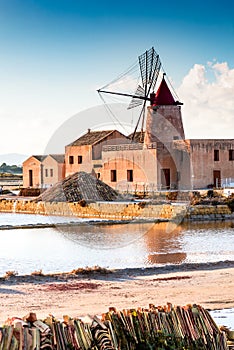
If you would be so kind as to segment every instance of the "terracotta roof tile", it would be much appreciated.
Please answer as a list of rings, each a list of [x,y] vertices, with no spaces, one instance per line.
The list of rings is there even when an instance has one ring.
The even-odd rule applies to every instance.
[[[65,154],[49,154],[49,156],[50,156],[54,159],[59,163],[64,163],[65,159]]]
[[[31,156],[37,159],[37,160],[42,161],[48,156],[46,155],[33,155]]]
[[[88,145],[92,145],[100,141],[105,138],[117,130],[105,130],[103,131],[89,131],[84,135],[79,138],[68,145],[69,146],[75,146]]]

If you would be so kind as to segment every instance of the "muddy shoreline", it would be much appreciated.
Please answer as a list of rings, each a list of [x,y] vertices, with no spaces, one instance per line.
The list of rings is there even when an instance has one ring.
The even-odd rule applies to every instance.
[[[0,278],[0,325],[9,317],[22,317],[30,312],[34,312],[42,319],[51,314],[60,319],[65,315],[73,317],[83,317],[87,315],[98,315],[107,311],[110,306],[114,306],[120,309],[127,308],[147,307],[151,303],[158,305],[166,305],[167,301],[175,305],[199,304],[210,310],[229,308],[234,308],[234,260],[216,263],[204,264],[187,264],[139,269],[129,269],[83,273],[76,274],[69,273],[51,274],[40,276],[27,275],[23,276],[14,276],[7,278]]]
[[[45,283],[55,281],[61,281],[65,282],[71,280],[83,278],[88,278],[96,280],[102,279],[109,280],[116,280],[124,278],[125,279],[136,278],[140,276],[146,276],[166,274],[181,272],[206,271],[223,269],[234,268],[234,261],[218,261],[220,262],[200,263],[184,263],[177,265],[167,265],[156,267],[129,268],[117,269],[108,269],[99,267],[89,268],[81,268],[68,272],[55,273],[51,273],[45,274],[39,271],[37,272],[33,272],[29,275],[12,275],[4,277],[0,277],[0,283],[2,284],[9,285],[21,283]]]

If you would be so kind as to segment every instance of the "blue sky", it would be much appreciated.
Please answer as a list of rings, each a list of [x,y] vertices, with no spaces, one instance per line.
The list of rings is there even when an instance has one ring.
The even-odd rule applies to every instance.
[[[0,153],[16,152],[23,153],[42,153],[54,132],[72,116],[101,103],[96,90],[110,81],[134,62],[140,54],[153,45],[160,55],[166,73],[173,79],[174,87],[180,89],[183,80],[195,64],[206,66],[206,78],[212,83],[217,72],[207,66],[207,62],[226,62],[230,71],[234,66],[234,1],[198,1],[189,3],[188,1],[121,1],[116,2],[104,1],[52,0],[0,0],[0,113],[1,129],[12,135],[12,143],[7,143],[3,136],[0,145]],[[89,125],[80,114],[78,135]],[[92,120],[88,121],[92,128]]]

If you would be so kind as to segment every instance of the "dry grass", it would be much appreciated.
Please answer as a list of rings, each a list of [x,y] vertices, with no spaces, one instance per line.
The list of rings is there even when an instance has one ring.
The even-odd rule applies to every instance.
[[[71,271],[70,273],[73,274],[77,275],[82,274],[93,274],[97,273],[102,274],[107,274],[112,273],[112,271],[102,267],[95,265],[97,266],[82,268],[78,268]]]
[[[43,271],[42,273],[42,269],[34,271],[31,273],[31,276],[44,276]]]
[[[2,277],[6,279],[17,276],[18,274],[18,272],[16,271],[6,271],[4,276]]]

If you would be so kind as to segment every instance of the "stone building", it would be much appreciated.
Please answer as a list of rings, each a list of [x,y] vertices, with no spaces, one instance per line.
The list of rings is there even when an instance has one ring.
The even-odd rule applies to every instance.
[[[49,154],[44,158],[42,162],[43,181],[42,188],[46,188],[50,187],[61,180],[64,179],[65,175],[65,155],[63,154]]]
[[[28,187],[33,187],[38,188],[42,187],[43,182],[42,163],[42,162],[45,157],[45,155],[33,155],[26,159],[23,163],[23,187],[27,188]]]
[[[181,110],[181,103],[174,99],[164,77],[163,78],[154,99],[148,109],[145,132],[136,134],[133,141],[125,143],[102,145],[102,150],[99,162],[100,162],[99,175],[104,182],[120,191],[143,191],[152,192],[160,190],[177,189],[181,190],[192,189],[198,189],[210,187],[217,187],[234,184],[234,139],[215,139],[211,140],[201,139],[186,139],[184,131]]]
[[[79,138],[65,147],[65,160],[66,176],[67,176],[79,171],[84,171],[88,173],[96,173],[97,178],[101,178],[103,164],[102,161],[102,150],[104,146],[111,145],[118,145],[123,144],[130,143],[130,140],[123,134],[116,130],[92,131],[88,129],[87,133],[83,135]]]
[[[190,169],[188,148],[185,139],[181,113],[181,107],[179,102],[175,101],[168,87],[164,78],[163,79],[152,103],[148,110],[145,131],[143,137],[136,136],[131,144],[116,146],[105,146],[102,153],[103,163],[103,181],[110,185],[114,186],[121,191],[144,191],[151,192],[166,189],[185,189],[190,187]]]
[[[191,185],[194,189],[214,186],[215,187],[226,186],[230,186],[234,187],[234,139],[191,139],[187,141],[189,148],[190,159],[191,169]]]
[[[27,159],[23,163],[23,187],[44,188],[50,187],[65,177],[65,158],[64,154],[52,154],[48,155],[33,155]]]
[[[144,132],[139,132],[134,135],[126,136],[116,130],[94,131],[89,130],[84,135],[65,147],[65,163],[60,162],[52,155],[46,156],[32,156],[23,163],[24,186],[43,187],[50,186],[63,177],[82,171],[92,174],[113,188],[123,192],[152,192],[162,190],[174,190],[199,189],[211,187],[234,186],[234,139],[185,139],[181,109],[181,103],[175,100],[168,86],[164,77],[147,110],[146,126]]]

